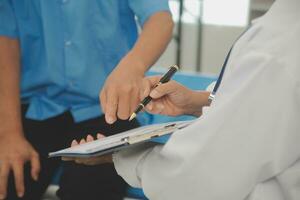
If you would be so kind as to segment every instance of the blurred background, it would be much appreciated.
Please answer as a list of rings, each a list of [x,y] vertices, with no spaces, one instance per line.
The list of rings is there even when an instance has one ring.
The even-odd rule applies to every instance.
[[[196,72],[200,72],[204,74],[218,74],[223,63],[224,59],[232,44],[235,40],[251,22],[254,19],[264,14],[270,7],[275,0],[170,0],[169,4],[172,12],[174,21],[176,25],[174,31],[173,38],[166,51],[156,64],[153,66],[158,67],[167,67],[176,63],[180,66],[183,71]]]

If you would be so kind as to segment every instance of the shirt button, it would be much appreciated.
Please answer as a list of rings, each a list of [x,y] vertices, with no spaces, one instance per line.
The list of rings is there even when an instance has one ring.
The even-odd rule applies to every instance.
[[[69,46],[73,43],[71,41],[65,41],[65,46]]]

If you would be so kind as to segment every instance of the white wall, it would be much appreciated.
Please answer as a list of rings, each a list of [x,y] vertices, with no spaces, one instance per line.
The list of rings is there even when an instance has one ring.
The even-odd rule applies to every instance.
[[[229,49],[233,43],[245,29],[246,23],[250,20],[263,14],[267,11],[274,1],[275,0],[246,0],[242,1],[236,0],[227,1],[226,3],[221,0],[204,0],[204,18],[207,13],[212,15],[207,17],[207,19],[203,25],[201,60],[201,72],[206,73],[218,74]],[[185,7],[188,11],[183,13],[183,21],[182,56],[182,70],[195,71],[196,67],[197,40],[197,28],[195,16],[199,16],[199,10],[195,9],[199,7],[199,0],[185,0]],[[158,67],[167,67],[173,64],[176,64],[176,43],[173,39],[164,54],[155,65]],[[178,1],[174,0],[169,2],[173,15],[174,21],[178,22],[178,8],[179,6]],[[240,6],[235,6],[227,7],[232,4],[236,5],[239,1]],[[211,25],[213,24],[225,24],[227,25]],[[236,26],[231,26],[227,24],[234,24]],[[249,10],[249,14],[244,10]],[[236,19],[240,16],[240,20]],[[176,32],[176,28],[175,26],[174,32]],[[246,20],[247,22],[241,23]]]
[[[245,27],[220,26],[214,25],[203,25],[202,54],[201,68],[201,72],[211,74],[218,74],[223,63],[224,59],[232,44],[235,40],[243,31]],[[182,53],[182,62],[181,66],[183,70],[190,71],[194,71],[196,67],[196,62],[197,40],[197,28],[196,24],[183,24]],[[167,67],[176,63],[176,43],[173,39],[168,47],[166,51],[163,55],[155,65],[157,67]]]

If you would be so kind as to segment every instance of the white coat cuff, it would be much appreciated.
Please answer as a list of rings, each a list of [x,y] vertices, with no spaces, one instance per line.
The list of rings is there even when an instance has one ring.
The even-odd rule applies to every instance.
[[[123,150],[119,152],[113,154],[113,160],[115,168],[117,172],[127,183],[133,187],[137,187],[141,189],[142,185],[140,177],[143,163],[149,152],[153,151],[152,150],[148,145],[142,145],[144,146],[140,146]]]

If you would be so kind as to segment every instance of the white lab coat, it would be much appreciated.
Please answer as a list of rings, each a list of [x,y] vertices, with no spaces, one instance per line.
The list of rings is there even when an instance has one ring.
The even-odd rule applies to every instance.
[[[153,200],[300,200],[300,0],[277,0],[267,14],[254,22],[253,27],[239,39],[234,48],[224,75],[223,80],[211,107],[207,109],[197,122],[182,130],[175,132],[166,145],[153,147],[140,147],[119,152],[114,155],[114,163],[117,171],[131,186],[142,187],[147,197]]]

